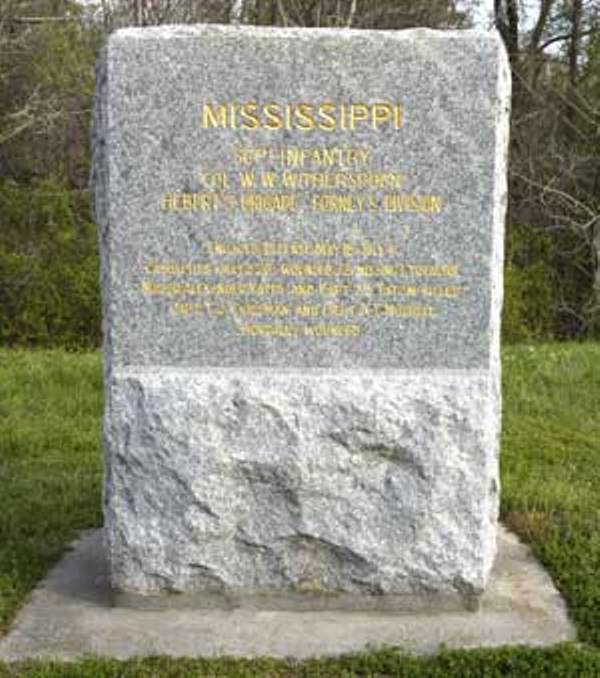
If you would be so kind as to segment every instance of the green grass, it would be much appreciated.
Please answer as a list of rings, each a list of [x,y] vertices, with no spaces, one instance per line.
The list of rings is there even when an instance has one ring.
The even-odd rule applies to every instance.
[[[100,357],[96,354],[74,355],[58,351],[36,352],[0,350],[0,632],[4,632],[27,594],[82,528],[101,525],[100,496],[101,475],[100,416],[102,405],[102,391]]]
[[[505,522],[532,546],[567,599],[580,639],[600,647],[600,344],[576,344],[571,343],[531,347],[513,347],[505,351],[503,387],[504,408],[502,458],[502,511]]]
[[[503,488],[502,511],[504,520],[531,545],[565,595],[581,641],[551,649],[514,648],[448,652],[425,658],[409,657],[391,649],[335,659],[299,663],[270,660],[175,660],[160,658],[123,662],[89,659],[72,665],[41,662],[0,666],[0,678],[17,675],[34,677],[225,676],[474,676],[600,676],[600,344],[567,344],[508,347],[504,353],[504,405],[502,467]],[[100,422],[102,396],[100,355],[0,350],[0,633],[5,632],[29,592],[81,528],[99,526],[101,473]]]
[[[414,657],[391,650],[386,650],[332,659],[322,659],[299,662],[268,659],[249,660],[217,659],[204,660],[153,658],[125,662],[90,659],[73,664],[33,662],[10,667],[0,665],[0,678],[12,678],[16,675],[31,678],[168,678],[211,676],[271,678],[313,678],[363,676],[392,676],[400,678],[498,678],[502,677],[527,678],[597,678],[600,674],[600,653],[589,648],[564,644],[551,649],[513,648],[502,648],[495,650],[482,650],[442,652],[432,657]]]

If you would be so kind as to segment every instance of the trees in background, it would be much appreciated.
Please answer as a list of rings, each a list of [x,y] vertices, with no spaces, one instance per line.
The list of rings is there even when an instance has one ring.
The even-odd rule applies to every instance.
[[[82,346],[98,345],[100,331],[97,250],[97,236],[89,215],[88,177],[89,171],[89,132],[92,100],[95,85],[94,62],[102,37],[97,29],[83,23],[81,6],[60,0],[35,1],[4,0],[0,5],[0,343]]]
[[[513,76],[513,106],[511,132],[507,275],[509,291],[515,297],[506,319],[515,338],[527,338],[528,333],[560,337],[583,337],[599,331],[600,305],[600,4],[597,0],[540,0],[530,6],[535,16],[525,17],[517,0],[494,0],[495,20],[509,52]]]
[[[234,11],[245,23],[288,26],[339,27],[400,29],[417,26],[424,26],[440,28],[460,27],[465,21],[465,13],[458,11],[455,0],[402,1],[394,0],[381,0],[374,2],[366,0],[238,0],[232,4]]]
[[[87,187],[89,164],[88,142],[91,107],[95,84],[94,63],[102,37],[100,32],[82,22],[82,8],[75,3],[62,0],[3,0],[0,6],[0,177],[21,182],[50,176],[64,178],[70,187],[82,189]]]
[[[0,7],[0,342],[59,343],[70,345],[95,345],[99,337],[99,316],[96,239],[89,215],[89,130],[94,87],[94,65],[99,48],[108,33],[122,26],[204,21],[296,26],[350,26],[356,28],[395,29],[419,26],[454,28],[469,26],[469,3],[450,0],[171,0],[98,0],[82,4],[73,0],[2,0]],[[581,337],[600,332],[600,46],[600,0],[540,0],[525,5],[535,16],[525,16],[520,0],[493,0],[494,18],[509,51],[514,85],[511,145],[504,333],[509,340],[560,337]]]
[[[445,27],[459,27],[465,19],[465,14],[457,9],[455,0],[345,0],[96,0],[97,14],[106,31],[126,25],[146,26],[167,23],[215,22],[222,23],[240,23],[264,25],[375,28],[399,29],[416,26]]]

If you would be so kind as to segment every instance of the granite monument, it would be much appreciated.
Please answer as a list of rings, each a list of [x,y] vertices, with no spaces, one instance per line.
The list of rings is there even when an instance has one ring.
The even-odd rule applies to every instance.
[[[499,491],[500,370],[499,347],[510,81],[506,56],[498,34],[473,31],[364,31],[212,26],[124,29],[112,35],[99,66],[94,145],[96,215],[101,235],[105,378],[105,534],[113,587],[130,595],[193,594],[335,596],[365,600],[391,596],[401,600],[438,595],[473,600],[483,591],[494,559]]]

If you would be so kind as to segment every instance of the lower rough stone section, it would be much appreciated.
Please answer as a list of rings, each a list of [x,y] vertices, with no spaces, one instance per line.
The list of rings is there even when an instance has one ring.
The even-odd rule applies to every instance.
[[[113,587],[134,594],[217,592],[259,593],[288,592],[419,595],[447,593],[476,598],[484,589],[494,556],[498,498],[498,398],[496,381],[483,371],[382,374],[347,372],[341,378],[322,371],[288,372],[131,368],[115,371],[110,378],[105,426],[107,465],[105,492],[106,535]]]

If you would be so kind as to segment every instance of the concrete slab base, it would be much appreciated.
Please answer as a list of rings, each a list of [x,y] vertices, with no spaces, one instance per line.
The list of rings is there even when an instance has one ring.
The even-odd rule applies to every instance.
[[[415,653],[432,653],[442,644],[454,648],[464,648],[513,644],[548,645],[575,638],[575,630],[568,618],[565,605],[547,574],[515,536],[499,528],[499,549],[490,584],[477,611],[424,609],[420,611],[366,610],[317,610],[267,609],[245,605],[231,609],[135,609],[113,606],[114,598],[109,587],[100,531],[87,532],[34,592],[29,603],[22,609],[10,633],[0,640],[0,661],[15,661],[29,658],[75,660],[87,654],[123,659],[153,655],[184,657],[234,656],[241,657],[267,656],[303,658],[346,653],[387,646],[396,646]]]

